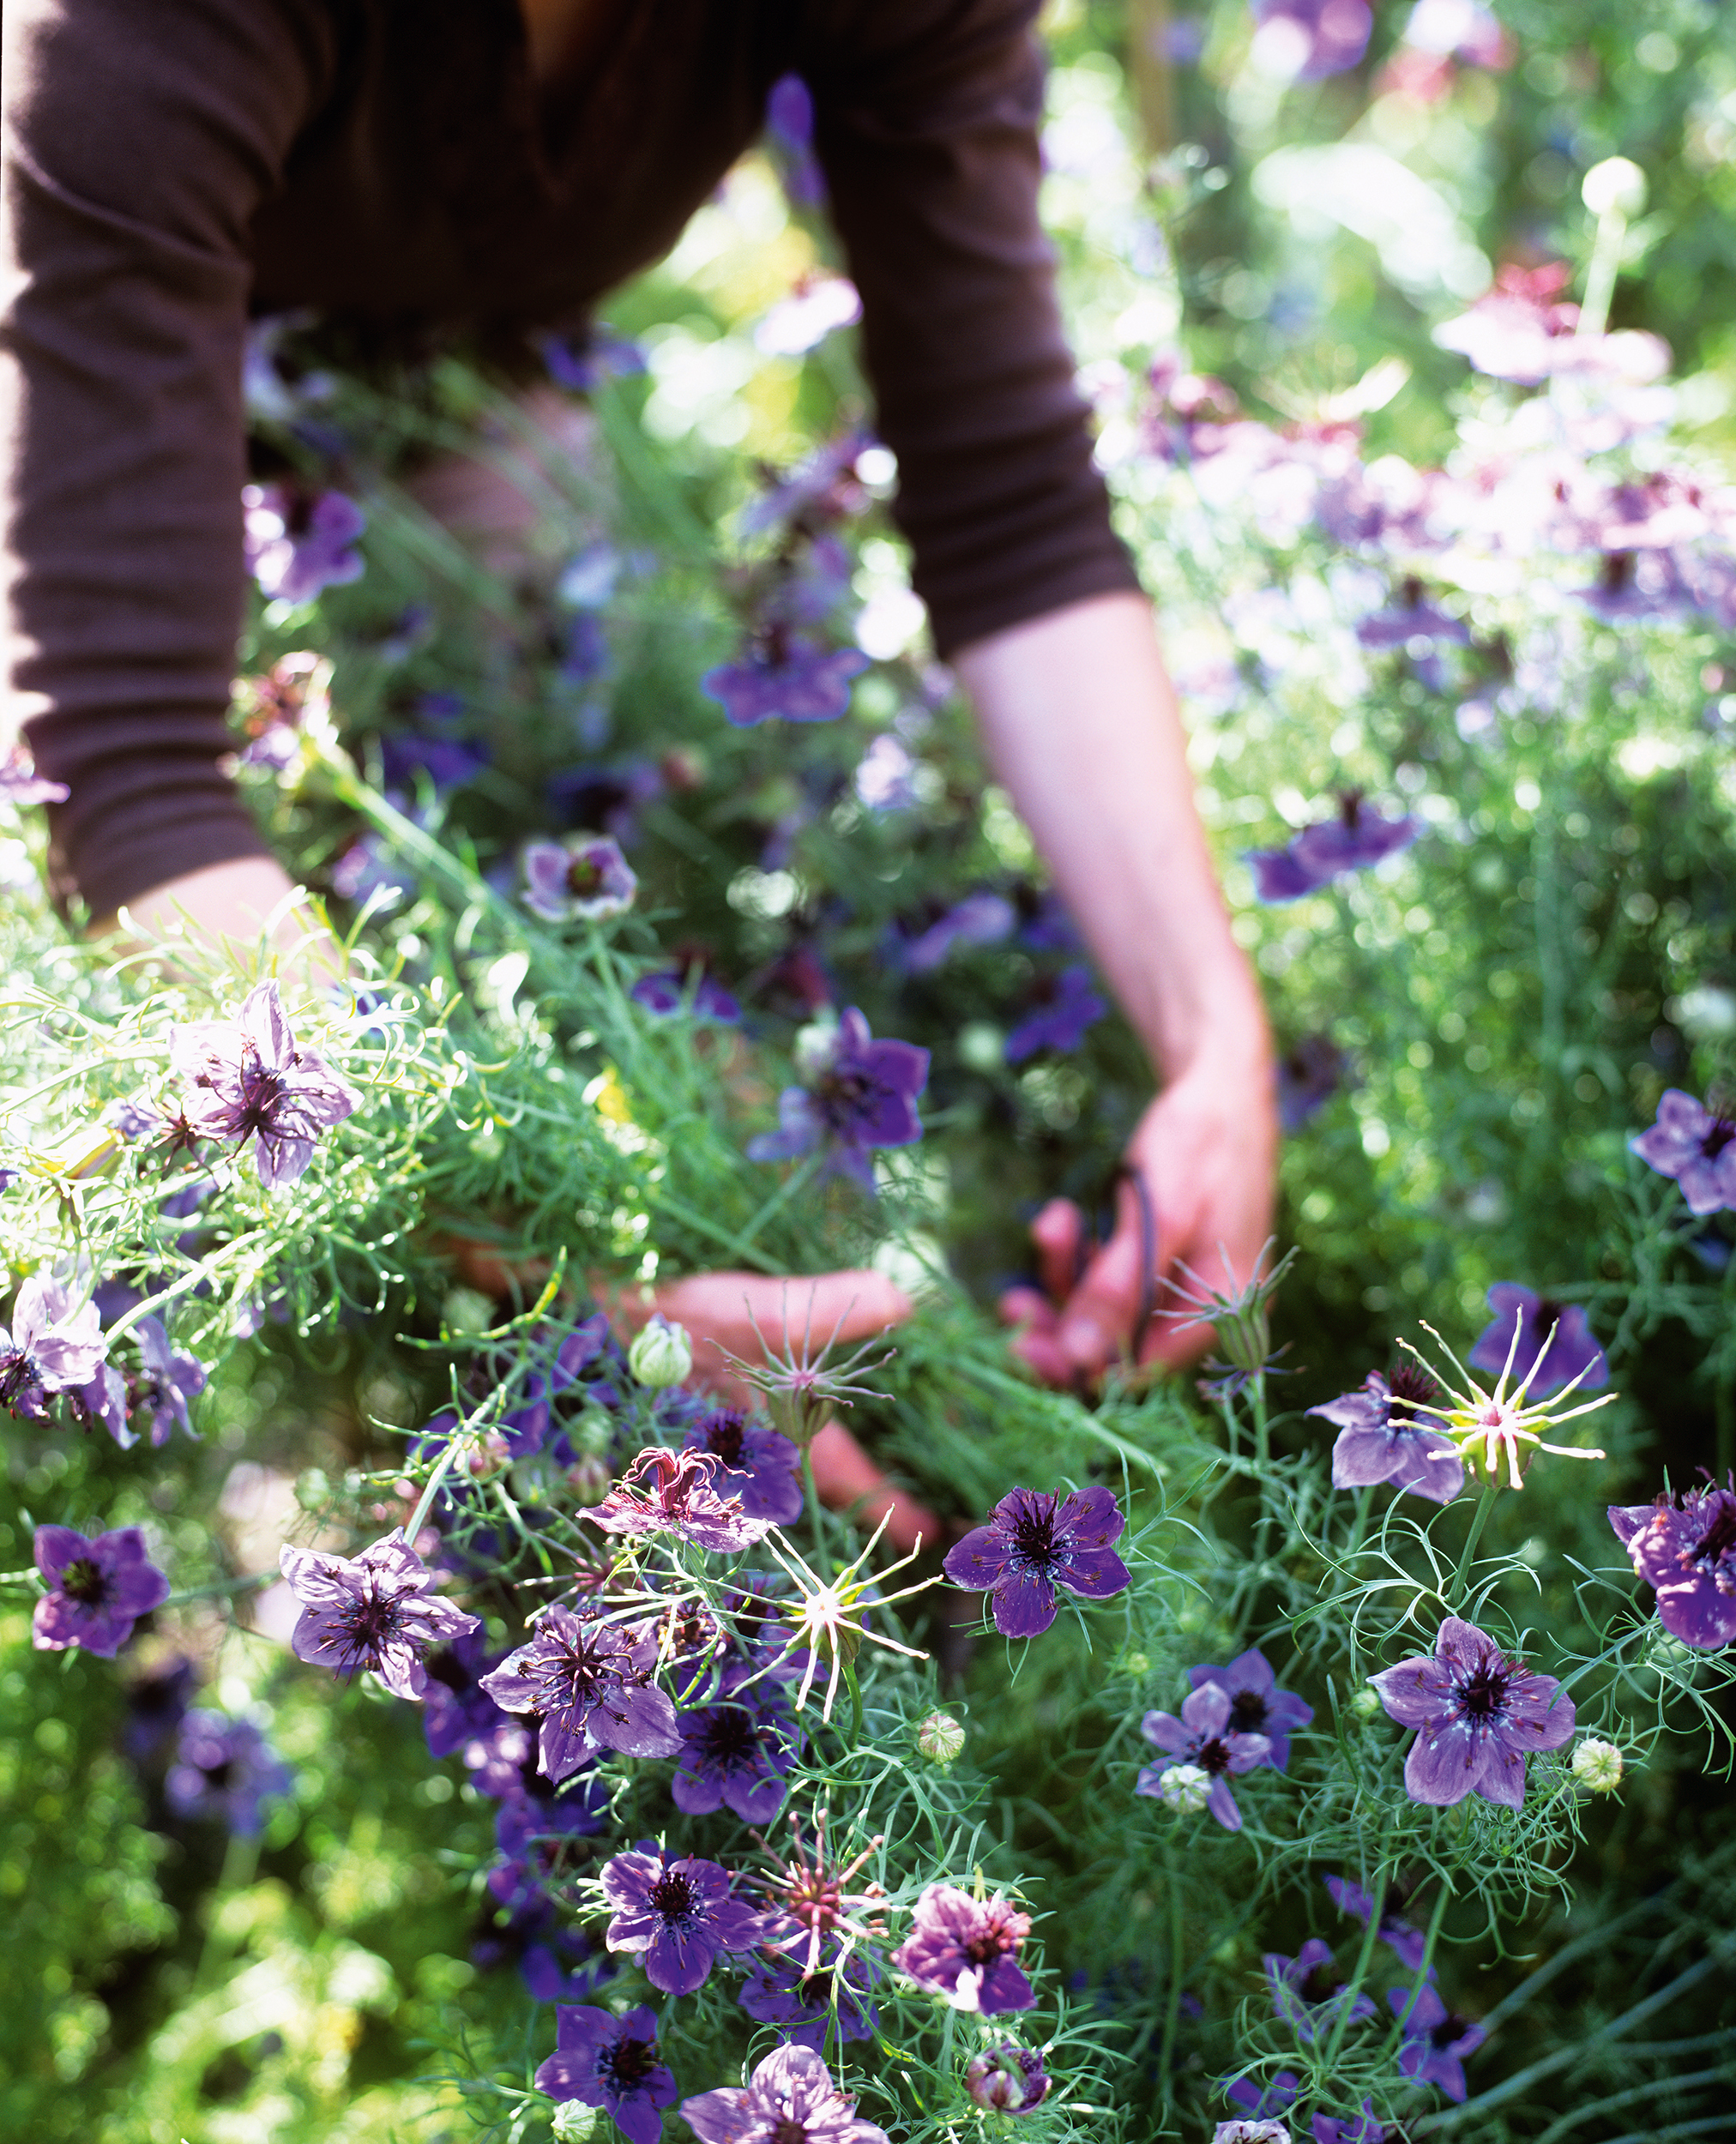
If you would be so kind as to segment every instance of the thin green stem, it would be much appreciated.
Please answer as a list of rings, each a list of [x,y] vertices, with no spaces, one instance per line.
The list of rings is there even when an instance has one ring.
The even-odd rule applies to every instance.
[[[1337,2011],[1324,2058],[1329,2070],[1336,2061],[1351,2022],[1357,1998],[1371,1966],[1383,1909],[1389,1874],[1383,1864],[1377,1870],[1370,1897],[1370,1911],[1350,1980],[1330,1998]]]
[[[1501,1483],[1492,1477],[1485,1485],[1472,1520],[1468,1533],[1446,1600],[1450,1611],[1456,1612],[1465,1598],[1468,1578],[1480,1539],[1496,1497],[1500,1493]]]
[[[1167,1988],[1160,2062],[1160,2090],[1161,2102],[1166,2107],[1172,2102],[1174,2045],[1178,2028],[1184,1966],[1184,1928],[1181,1888],[1176,1879],[1172,1848],[1166,1840],[1164,1855],[1169,1904],[1170,1933],[1169,1984]]]

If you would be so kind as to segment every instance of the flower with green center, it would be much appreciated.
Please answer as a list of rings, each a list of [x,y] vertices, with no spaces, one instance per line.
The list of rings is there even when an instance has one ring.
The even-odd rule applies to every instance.
[[[1601,1448],[1574,1448],[1547,1442],[1540,1431],[1612,1403],[1612,1393],[1564,1410],[1560,1404],[1572,1394],[1587,1374],[1587,1369],[1546,1398],[1527,1398],[1543,1353],[1538,1353],[1524,1376],[1510,1394],[1508,1387],[1522,1325],[1516,1320],[1505,1364],[1492,1394],[1479,1386],[1434,1328],[1424,1324],[1464,1381],[1466,1390],[1457,1390],[1407,1341],[1399,1343],[1437,1377],[1444,1388],[1437,1402],[1413,1402],[1413,1412],[1432,1418],[1472,1471],[1480,1464],[1492,1484],[1504,1459],[1512,1489],[1523,1487],[1519,1448],[1523,1442],[1562,1456],[1596,1460],[1607,1456]]]
[[[829,1658],[831,1665],[823,1708],[823,1720],[829,1724],[841,1671],[854,1659],[863,1639],[913,1659],[926,1659],[926,1653],[866,1628],[867,1607],[883,1606],[931,1587],[939,1581],[933,1576],[894,1594],[886,1594],[863,1569],[891,1518],[889,1511],[861,1551],[829,1581],[822,1579],[791,1546],[774,1533],[764,1543],[798,1587],[799,1599],[786,1611],[784,1619],[789,1634],[779,1660],[805,1652],[807,1660],[795,1700],[796,1710],[802,1709],[815,1683],[823,1656]],[[921,1549],[918,1547],[878,1575],[887,1579],[908,1565]]]

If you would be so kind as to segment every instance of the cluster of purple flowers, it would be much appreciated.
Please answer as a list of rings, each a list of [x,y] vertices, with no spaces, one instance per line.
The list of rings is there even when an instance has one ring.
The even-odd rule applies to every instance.
[[[1313,1710],[1302,1698],[1277,1688],[1275,1671],[1257,1648],[1247,1650],[1223,1667],[1206,1664],[1189,1670],[1191,1688],[1178,1716],[1162,1711],[1148,1712],[1142,1723],[1142,1735],[1172,1760],[1168,1765],[1146,1767],[1138,1774],[1135,1793],[1175,1802],[1178,1772],[1190,1768],[1200,1781],[1199,1799],[1224,1828],[1239,1831],[1244,1822],[1228,1780],[1265,1765],[1281,1771],[1287,1767],[1290,1733],[1311,1723]]]
[[[849,1007],[835,1024],[804,1029],[798,1052],[804,1083],[786,1087],[779,1097],[780,1129],[751,1139],[746,1149],[750,1159],[766,1161],[821,1153],[829,1170],[849,1176],[871,1194],[875,1185],[869,1156],[874,1151],[911,1145],[923,1135],[915,1104],[928,1080],[929,1051],[896,1039],[875,1039],[860,1010]]]

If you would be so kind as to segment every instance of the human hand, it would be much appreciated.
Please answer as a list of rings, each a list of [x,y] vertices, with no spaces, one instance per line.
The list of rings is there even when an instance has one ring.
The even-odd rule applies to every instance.
[[[316,988],[342,979],[346,963],[330,933],[314,928],[305,912],[286,907],[298,889],[274,858],[250,855],[203,868],[153,888],[126,905],[130,933],[124,935],[119,917],[112,914],[93,924],[89,935],[95,939],[118,939],[128,934],[134,944],[153,944],[182,930],[210,947],[228,941],[253,944],[270,921],[272,943],[295,978]]]

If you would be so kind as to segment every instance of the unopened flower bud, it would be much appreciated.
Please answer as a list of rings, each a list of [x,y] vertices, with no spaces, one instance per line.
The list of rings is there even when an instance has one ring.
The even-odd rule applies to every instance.
[[[578,1502],[587,1506],[600,1503],[611,1488],[612,1478],[609,1468],[604,1459],[594,1454],[582,1454],[565,1470],[564,1479],[569,1489]]]
[[[660,1313],[654,1313],[630,1346],[628,1365],[634,1377],[642,1384],[656,1390],[681,1383],[691,1371],[693,1357],[690,1340],[684,1328],[665,1318]]]
[[[956,1719],[945,1713],[937,1712],[926,1716],[919,1725],[915,1737],[919,1751],[932,1762],[943,1767],[949,1767],[962,1751],[966,1737],[964,1727]]]
[[[588,1406],[568,1431],[569,1442],[576,1451],[593,1458],[606,1458],[612,1451],[616,1434],[615,1418],[601,1406]]]
[[[1378,1694],[1371,1686],[1365,1685],[1354,1691],[1348,1701],[1348,1708],[1354,1718],[1365,1722],[1371,1721],[1379,1716],[1383,1709]]]
[[[555,2108],[551,2119],[552,2132],[557,2144],[590,2144],[600,2117],[600,2110],[576,2099],[559,2103]]]
[[[1135,1649],[1124,1653],[1120,1663],[1123,1671],[1130,1677],[1139,1678],[1148,1675],[1151,1670],[1151,1662],[1148,1655],[1142,1651]]]
[[[1604,1793],[1612,1792],[1620,1783],[1624,1764],[1619,1748],[1606,1740],[1588,1737],[1579,1743],[1573,1754],[1570,1768],[1576,1781],[1593,1792]]]
[[[1034,2111],[1046,2096],[1052,2084],[1040,2053],[1001,2042],[972,2057],[966,2069],[967,2090],[979,2106],[989,2111],[1016,2115]]]
[[[480,1334],[488,1330],[494,1322],[494,1304],[489,1296],[476,1289],[461,1286],[449,1291],[442,1303],[442,1320],[448,1332],[455,1335]]]
[[[1192,1813],[1206,1808],[1212,1786],[1210,1775],[1200,1766],[1186,1763],[1168,1765],[1158,1778],[1158,1796],[1165,1806],[1179,1812]]]
[[[1625,157],[1615,156],[1602,160],[1588,170],[1582,183],[1582,197],[1588,211],[1600,217],[1613,211],[1631,220],[1643,210],[1649,187],[1645,175],[1637,165]]]

